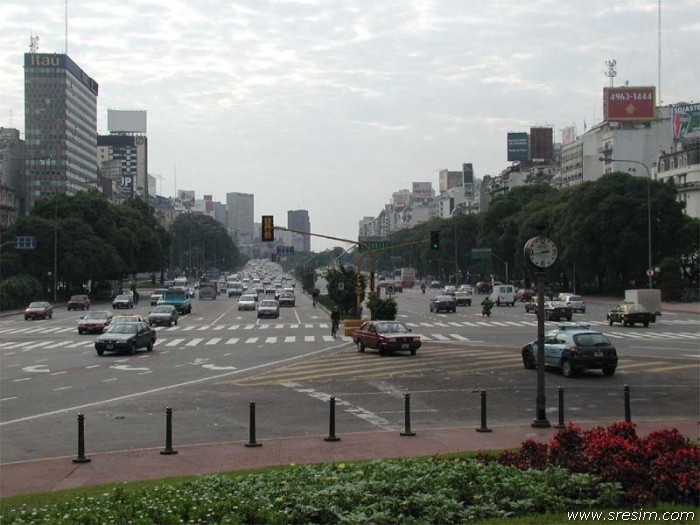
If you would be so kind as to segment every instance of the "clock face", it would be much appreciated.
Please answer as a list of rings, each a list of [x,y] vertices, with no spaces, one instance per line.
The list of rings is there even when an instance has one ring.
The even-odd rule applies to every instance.
[[[526,257],[530,263],[539,268],[547,268],[553,265],[557,258],[557,248],[554,242],[547,238],[542,236],[531,238],[525,245],[525,253]]]

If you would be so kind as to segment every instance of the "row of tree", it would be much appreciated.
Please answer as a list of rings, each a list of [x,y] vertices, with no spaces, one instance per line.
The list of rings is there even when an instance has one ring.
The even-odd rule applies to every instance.
[[[0,232],[0,242],[3,246],[0,256],[0,277],[4,286],[13,277],[25,276],[37,281],[50,297],[56,271],[56,280],[64,294],[80,291],[87,284],[107,280],[135,279],[137,274],[146,273],[155,274],[161,283],[168,271],[184,271],[181,261],[196,261],[188,267],[192,274],[216,265],[223,269],[234,269],[242,264],[242,257],[224,227],[209,216],[198,214],[184,214],[177,217],[168,231],[157,222],[153,208],[141,199],[129,200],[122,204],[112,204],[101,192],[89,191],[70,196],[63,195],[37,201],[29,216],[18,220],[6,230]],[[12,241],[19,236],[35,237],[36,247],[30,250],[12,249]],[[14,301],[4,293],[3,308]]]
[[[698,285],[698,257],[700,253],[700,221],[685,214],[672,185],[622,173],[611,173],[598,180],[561,190],[543,184],[518,187],[492,200],[486,212],[474,215],[456,215],[449,219],[433,219],[414,228],[400,231],[391,236],[392,249],[376,253],[378,268],[384,271],[403,266],[416,268],[421,276],[460,282],[474,282],[494,276],[504,282],[507,264],[509,281],[528,286],[535,278],[522,256],[525,241],[536,235],[546,235],[558,244],[559,258],[550,272],[550,279],[563,288],[571,289],[575,279],[577,290],[613,293],[628,287],[647,287],[648,251],[651,245],[652,268],[661,268],[653,279],[672,294],[680,293],[680,287]],[[472,256],[472,249],[490,248],[492,255],[489,260],[481,260]],[[429,238],[432,231],[439,231],[439,250],[431,249]],[[651,241],[648,235],[648,218],[651,224]]]

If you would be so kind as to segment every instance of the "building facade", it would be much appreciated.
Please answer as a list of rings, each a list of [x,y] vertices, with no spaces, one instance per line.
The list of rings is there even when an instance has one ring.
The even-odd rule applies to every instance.
[[[100,167],[111,161],[112,169],[115,162],[120,171],[113,178],[117,183],[122,199],[140,197],[147,200],[149,196],[148,163],[148,156],[147,137],[143,135],[111,134],[109,135],[98,135],[97,140],[97,154]]]
[[[289,210],[287,213],[287,227],[292,230],[309,233],[311,232],[310,225],[309,215],[307,210]],[[294,234],[292,236],[292,245],[296,251],[311,252],[311,239],[310,235]]]
[[[24,141],[20,139],[20,131],[13,128],[0,128],[0,225],[7,226],[13,224],[17,217],[23,216],[25,208],[22,189],[25,165],[25,148]]]
[[[255,232],[254,225],[254,195],[245,193],[232,192],[226,194],[226,203],[228,211],[227,222],[227,228],[234,242],[243,254],[250,256]]]
[[[59,194],[74,195],[79,192],[97,187],[97,107],[98,83],[84,72],[68,55],[61,54],[26,53],[24,57],[25,99],[25,135],[26,153],[24,191],[28,213],[38,199]]]

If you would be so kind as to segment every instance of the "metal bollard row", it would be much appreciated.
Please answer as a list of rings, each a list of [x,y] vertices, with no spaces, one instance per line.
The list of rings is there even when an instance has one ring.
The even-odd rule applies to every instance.
[[[77,417],[78,423],[78,455],[71,460],[75,463],[87,463],[92,460],[85,455],[85,414],[79,413]],[[163,455],[173,455],[177,453],[172,444],[172,407],[166,407],[166,439],[165,448],[159,452]],[[245,447],[259,447],[263,445],[256,441],[256,422],[255,401],[249,401],[249,439]],[[487,425],[487,393],[485,389],[480,389],[480,405],[481,425],[475,431],[487,433],[492,431]],[[328,442],[341,441],[336,434],[335,416],[336,410],[336,398],[331,395],[330,400],[329,435],[323,439]],[[407,392],[404,396],[404,430],[400,432],[400,436],[414,436],[417,434],[411,429],[410,396]],[[564,387],[558,386],[558,423],[555,428],[565,428],[564,405]],[[624,385],[624,417],[626,422],[632,422],[631,413],[630,390],[629,385]]]

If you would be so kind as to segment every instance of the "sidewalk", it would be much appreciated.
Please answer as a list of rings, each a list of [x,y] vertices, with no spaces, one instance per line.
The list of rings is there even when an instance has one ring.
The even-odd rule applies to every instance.
[[[257,441],[261,446],[247,447],[245,441],[238,441],[180,446],[174,443],[172,447],[176,454],[164,455],[157,448],[90,454],[87,449],[84,456],[91,461],[86,463],[73,463],[74,457],[59,457],[0,465],[0,496],[5,497],[25,494],[56,491],[109,483],[208,474],[281,465],[379,459],[383,458],[429,456],[453,452],[508,449],[518,447],[526,438],[546,443],[558,430],[554,428],[538,429],[526,424],[507,426],[493,426],[490,433],[478,432],[476,427],[424,429],[414,428],[415,436],[401,436],[399,432],[376,432],[337,434],[339,441],[326,441],[319,435]],[[643,436],[653,430],[675,428],[692,440],[698,440],[698,420],[646,420],[635,422],[638,435]],[[611,422],[576,422],[585,429]]]

